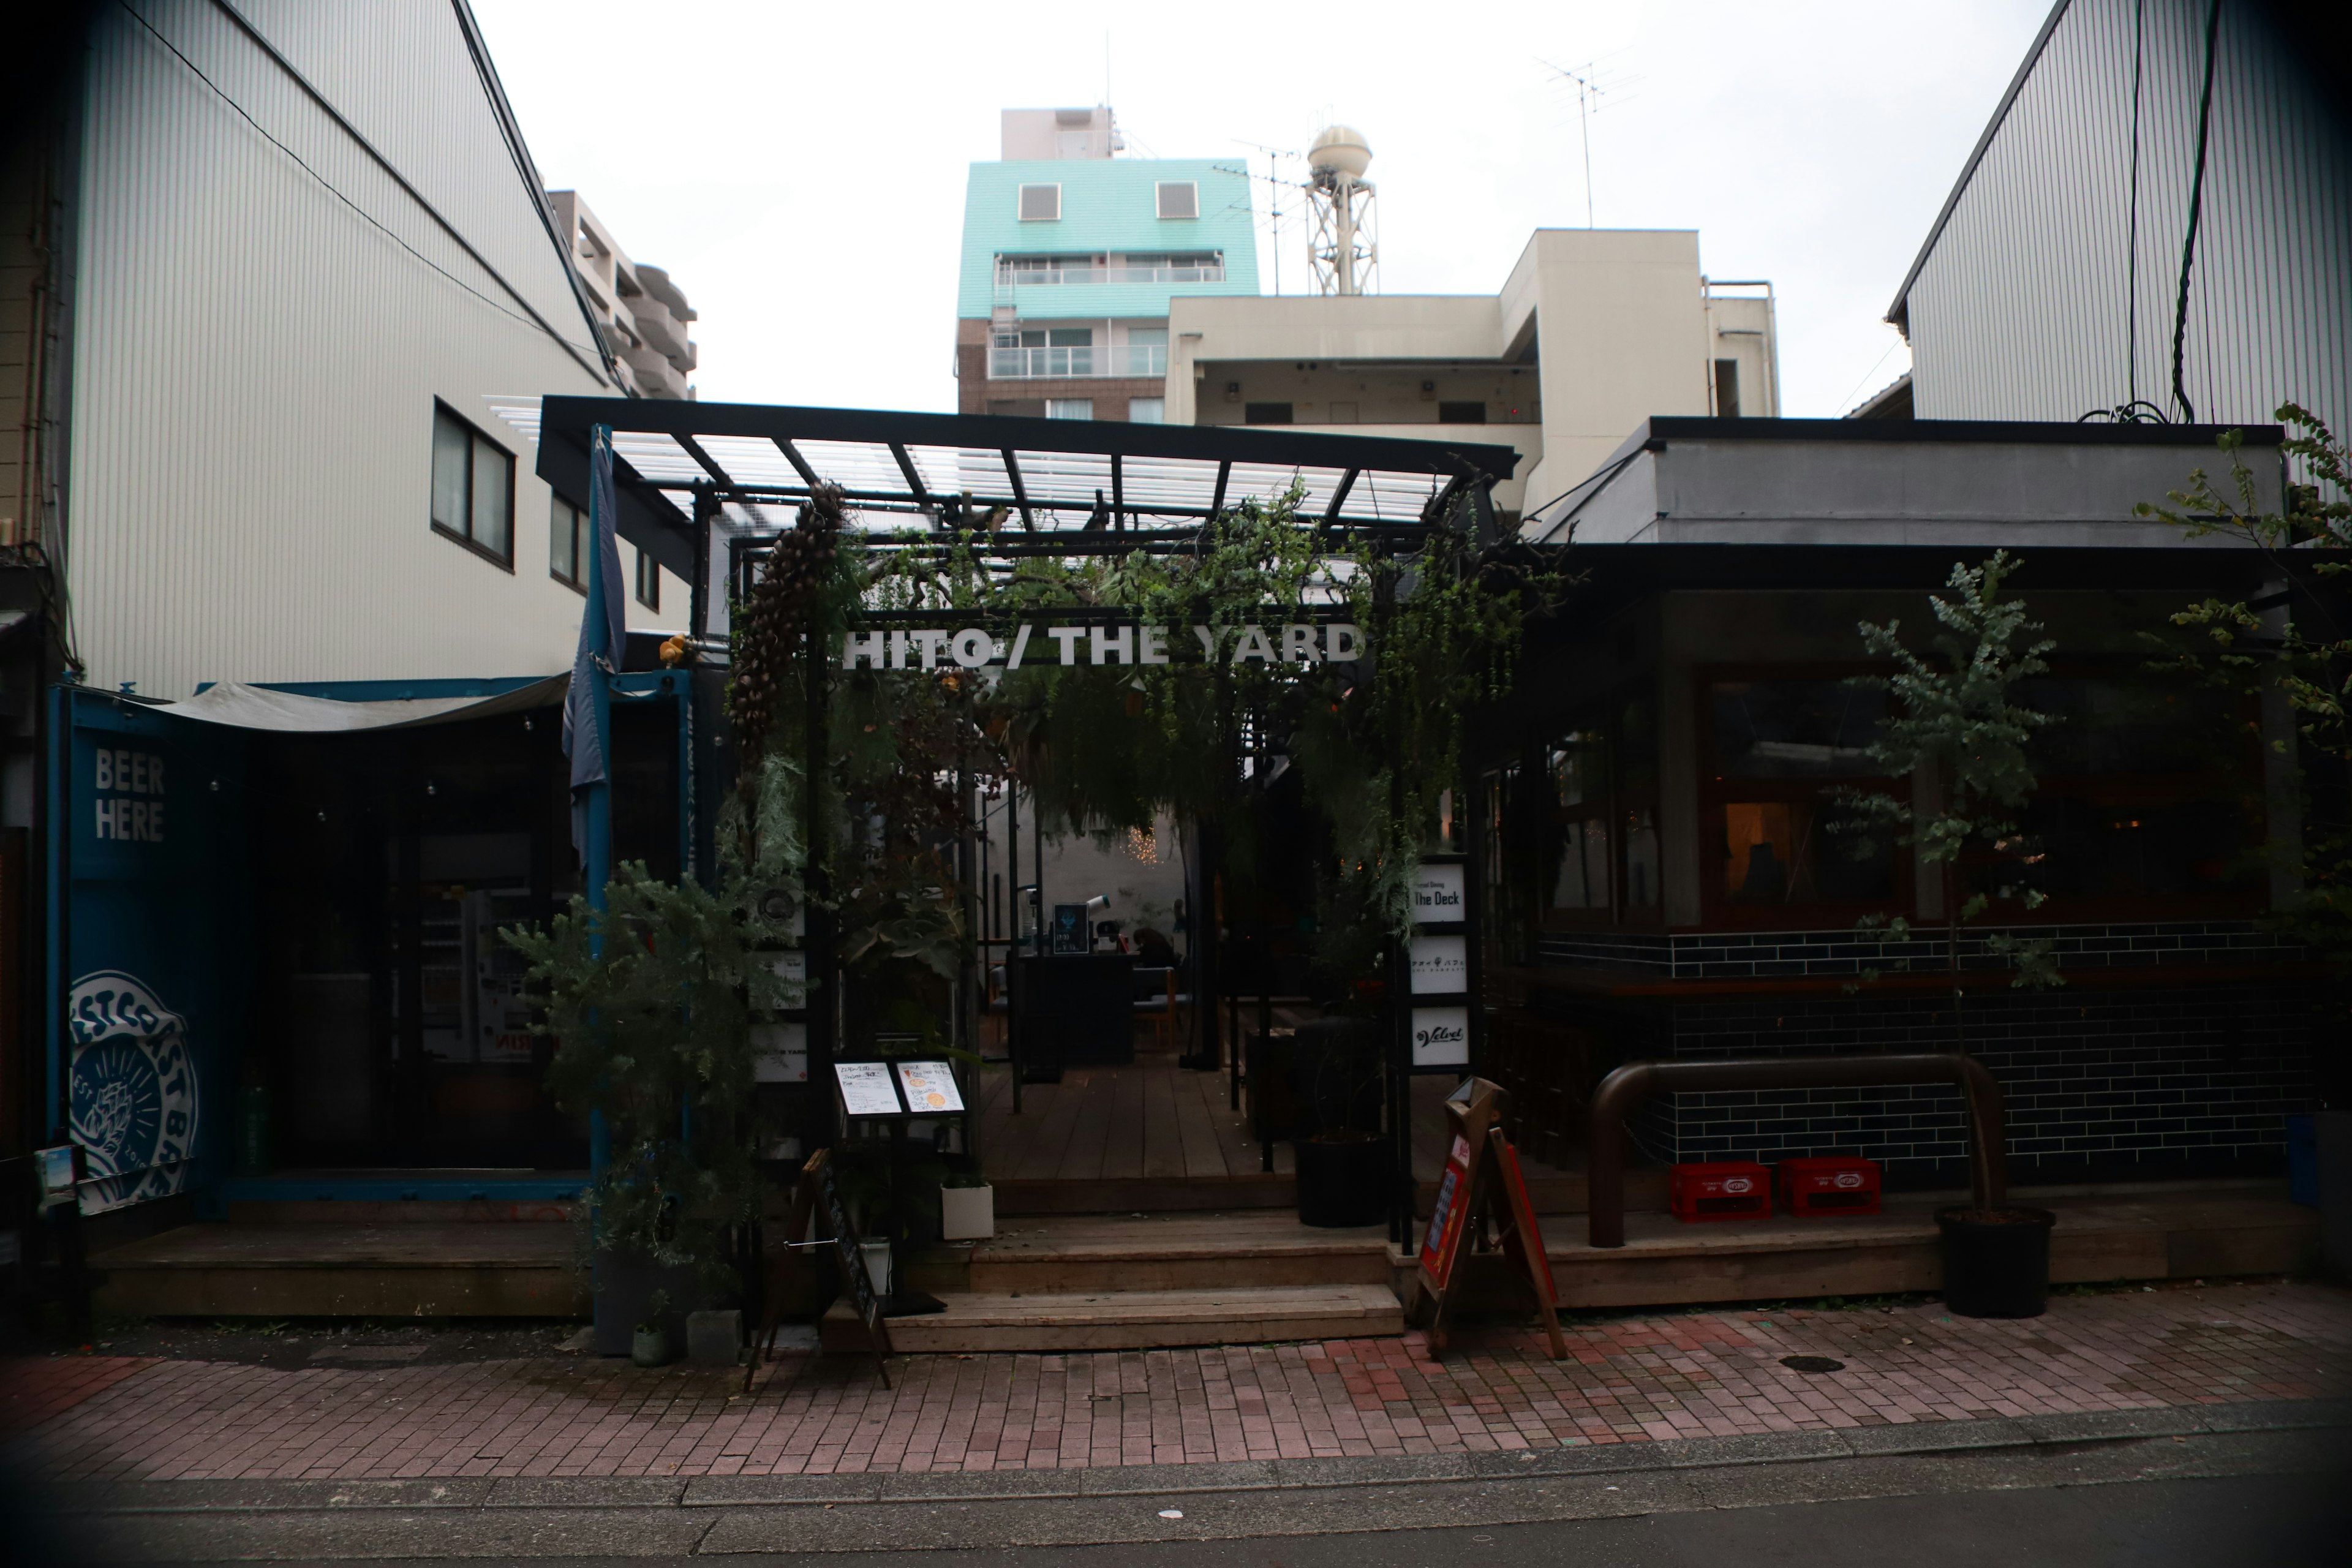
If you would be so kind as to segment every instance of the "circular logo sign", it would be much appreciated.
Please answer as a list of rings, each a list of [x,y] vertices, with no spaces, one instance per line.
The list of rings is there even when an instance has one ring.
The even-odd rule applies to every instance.
[[[1864,1179],[1861,1173],[1849,1171],[1838,1173],[1834,1177],[1834,1186],[1843,1189],[1853,1189],[1861,1187],[1864,1184]]]
[[[1745,1194],[1752,1190],[1753,1183],[1751,1179],[1744,1177],[1733,1177],[1723,1180],[1720,1190],[1727,1194]]]
[[[142,980],[110,970],[84,976],[73,986],[67,1013],[73,1043],[70,1087],[71,1135],[85,1152],[94,1191],[86,1207],[107,1208],[169,1194],[181,1189],[185,1162],[193,1155],[198,1112],[197,1086],[184,1019],[165,1005]]]

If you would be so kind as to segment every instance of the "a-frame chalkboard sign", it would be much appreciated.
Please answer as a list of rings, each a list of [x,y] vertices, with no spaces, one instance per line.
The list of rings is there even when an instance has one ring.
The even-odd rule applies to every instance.
[[[1451,1136],[1449,1153],[1419,1252],[1412,1307],[1424,1297],[1432,1303],[1426,1331],[1432,1355],[1442,1354],[1446,1341],[1446,1311],[1465,1242],[1486,1223],[1496,1226],[1507,1260],[1526,1279],[1535,1293],[1554,1361],[1566,1357],[1567,1348],[1558,1322],[1556,1295],[1548,1258],[1516,1153],[1498,1124],[1505,1091],[1488,1080],[1472,1077],[1445,1101]]]
[[[866,1332],[884,1388],[890,1388],[886,1358],[892,1353],[881,1300],[866,1271],[863,1249],[840,1193],[832,1166],[830,1150],[819,1150],[804,1165],[790,1207],[785,1256],[771,1269],[765,1310],[744,1385],[748,1394],[753,1373],[772,1351],[790,1281],[783,1277],[799,1254],[829,1247],[835,1255],[845,1293]],[[813,1215],[820,1236],[807,1243],[797,1239],[808,1232]]]

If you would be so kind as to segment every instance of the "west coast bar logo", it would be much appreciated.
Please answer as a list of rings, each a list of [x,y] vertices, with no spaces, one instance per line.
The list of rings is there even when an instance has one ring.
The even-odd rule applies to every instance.
[[[842,667],[931,670],[950,665],[972,669],[1001,663],[1007,669],[1020,668],[1025,661],[1076,666],[1249,663],[1308,665],[1352,662],[1364,657],[1365,639],[1360,627],[1348,622],[1248,626],[1228,629],[1196,624],[1189,628],[1199,649],[1197,658],[1180,640],[1171,651],[1172,627],[1143,624],[1048,626],[1020,623],[1003,639],[985,628],[916,627],[847,633],[844,638]],[[1045,649],[1038,633],[1056,645],[1053,652]]]
[[[73,985],[67,1012],[73,1045],[69,1090],[71,1136],[85,1150],[90,1180],[84,1184],[81,1207],[90,1213],[181,1191],[194,1146],[198,1120],[197,1083],[184,1021],[142,981],[121,972],[105,971],[85,975]]]

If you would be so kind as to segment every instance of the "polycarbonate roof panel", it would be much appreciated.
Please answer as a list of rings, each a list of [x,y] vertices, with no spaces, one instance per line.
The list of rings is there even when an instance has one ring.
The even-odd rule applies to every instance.
[[[802,479],[776,443],[765,438],[726,436],[704,436],[696,439],[734,482],[750,485],[799,488]]]
[[[666,434],[622,431],[614,434],[614,452],[643,479],[658,482],[675,480],[689,482],[706,480],[711,477],[673,437]]]
[[[1091,509],[1097,490],[1108,500],[1112,489],[1111,461],[1108,454],[1089,452],[1052,452],[1023,450],[1014,453],[1027,499],[1034,505],[1082,505]]]
[[[1383,470],[1368,470],[1360,473],[1343,509],[1344,515],[1390,522],[1413,522],[1419,520],[1430,499],[1444,488],[1444,481],[1434,475],[1404,473]]]
[[[1204,510],[1213,494],[1220,464],[1213,461],[1130,456],[1122,459],[1123,499],[1129,507],[1148,509],[1155,505]]]
[[[1304,480],[1307,490],[1297,508],[1300,512],[1319,515],[1328,507],[1330,499],[1344,476],[1343,469],[1255,463],[1234,463],[1232,469],[1225,502],[1230,507],[1248,498],[1269,503],[1286,493],[1295,481]]]

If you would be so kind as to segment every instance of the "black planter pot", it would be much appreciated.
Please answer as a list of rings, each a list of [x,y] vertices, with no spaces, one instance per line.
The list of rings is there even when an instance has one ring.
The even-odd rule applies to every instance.
[[[1946,1308],[1957,1315],[1979,1318],[2024,1318],[2041,1315],[2045,1310],[2049,1282],[2050,1237],[2055,1216],[2048,1210],[2021,1207],[1985,1211],[1955,1207],[1939,1210],[1936,1215],[1940,1233]]]
[[[1393,1152],[1386,1141],[1378,1138],[1332,1142],[1304,1137],[1295,1142],[1299,1219],[1306,1226],[1335,1228],[1362,1226],[1380,1223],[1388,1217],[1389,1163]]]
[[[601,1356],[630,1355],[635,1329],[646,1314],[654,1292],[660,1289],[667,1298],[663,1322],[674,1343],[683,1343],[686,1314],[710,1304],[698,1269],[690,1265],[660,1265],[643,1254],[599,1250],[593,1258],[593,1351]]]

